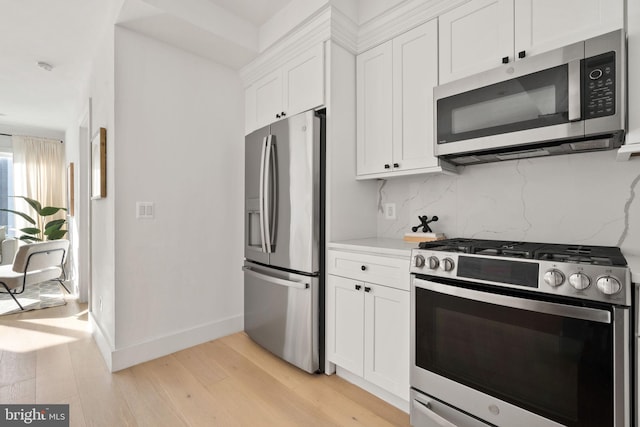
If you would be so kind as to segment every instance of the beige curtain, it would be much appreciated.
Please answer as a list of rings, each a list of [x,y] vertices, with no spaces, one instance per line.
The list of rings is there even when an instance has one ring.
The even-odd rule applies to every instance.
[[[13,154],[14,180],[14,196],[25,196],[37,200],[44,206],[66,207],[66,175],[63,144],[58,140],[16,135],[12,136]],[[16,198],[15,203],[15,209],[22,212],[29,212],[34,215],[33,211],[22,199]],[[64,219],[66,214],[63,210],[55,215],[46,218],[46,222],[56,219]],[[22,218],[16,216],[16,224],[18,229],[29,226]],[[44,224],[37,224],[38,228],[43,229]]]

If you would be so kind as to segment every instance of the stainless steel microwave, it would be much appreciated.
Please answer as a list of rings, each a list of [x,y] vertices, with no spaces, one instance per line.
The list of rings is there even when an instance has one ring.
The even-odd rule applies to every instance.
[[[482,73],[434,87],[435,119],[435,155],[454,164],[461,165],[618,148],[624,140],[626,124],[626,63],[625,34],[621,29],[600,36],[527,58]]]

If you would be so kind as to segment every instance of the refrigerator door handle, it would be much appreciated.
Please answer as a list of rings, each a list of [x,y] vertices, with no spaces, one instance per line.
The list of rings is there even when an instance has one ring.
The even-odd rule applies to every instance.
[[[242,270],[246,273],[257,278],[274,284],[303,290],[309,288],[310,285],[308,283],[300,282],[296,282],[288,280],[282,279],[259,273],[255,271],[249,267],[243,266]]]
[[[266,135],[263,139],[261,154],[260,167],[259,201],[260,232],[262,252],[267,252],[265,233],[265,220],[264,222],[265,214],[264,198],[265,164],[265,159],[267,140]]]
[[[266,157],[264,161],[265,168],[263,188],[264,186],[264,221],[263,221],[265,232],[265,244],[267,253],[272,253],[272,220],[273,222],[272,213],[272,201],[273,195],[271,192],[271,183],[270,179],[272,176],[272,156],[273,146],[272,141],[273,135],[269,134],[266,138]]]

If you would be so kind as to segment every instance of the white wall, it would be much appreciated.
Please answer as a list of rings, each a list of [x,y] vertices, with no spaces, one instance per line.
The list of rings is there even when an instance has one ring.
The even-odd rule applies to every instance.
[[[73,292],[77,294],[79,302],[84,303],[88,302],[91,281],[89,260],[90,254],[90,201],[89,197],[90,175],[90,164],[89,160],[90,146],[90,101],[88,97],[77,100],[77,109],[78,119],[66,130],[65,141],[67,168],[70,163],[74,163],[73,184],[74,197],[73,210],[73,217],[71,214],[71,206],[67,217],[68,237],[70,241],[70,252],[68,258],[69,269],[68,274],[72,281]]]
[[[375,181],[356,181],[355,176],[356,154],[356,101],[355,97],[356,75],[356,60],[354,55],[333,42],[328,42],[325,48],[328,73],[326,81],[327,128],[326,149],[327,166],[326,175],[326,241],[333,241],[369,237],[376,232],[376,222],[375,207],[377,186]]]
[[[289,4],[279,11],[259,28],[258,38],[259,52],[263,52],[305,20],[321,8],[327,4],[329,0],[292,0]]]
[[[116,316],[114,370],[243,329],[243,283],[241,275],[243,222],[244,91],[236,71],[122,28],[117,28],[115,36],[115,102],[117,139],[113,141],[115,197],[108,196],[115,204],[115,298]],[[155,203],[155,219],[136,220],[135,201],[146,201]]]
[[[383,203],[392,202],[397,204],[397,220],[385,220],[379,211],[378,218],[378,232],[380,236],[401,238],[413,226],[419,224],[418,215],[438,216],[440,221],[430,224],[434,232],[443,232],[449,237],[466,237],[612,246],[620,246],[625,254],[640,254],[640,185],[640,159],[623,162],[615,162],[616,151],[606,151],[469,166],[463,168],[459,176],[431,175],[390,179],[380,183],[379,199]]]
[[[101,126],[107,129],[107,142],[106,146],[107,158],[107,198],[90,201],[91,267],[91,290],[89,303],[92,317],[97,329],[96,340],[107,360],[107,364],[111,366],[109,351],[115,347],[116,325],[115,288],[115,254],[114,243],[116,233],[114,219],[116,187],[114,177],[116,167],[114,154],[117,149],[117,135],[114,116],[114,26],[109,26],[96,50],[96,56],[88,86],[88,92],[86,99],[91,98],[91,134],[95,135]]]

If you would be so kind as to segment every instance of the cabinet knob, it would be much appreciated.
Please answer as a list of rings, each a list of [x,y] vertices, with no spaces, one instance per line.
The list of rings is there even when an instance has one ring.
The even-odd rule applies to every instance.
[[[389,164],[385,164],[384,167],[386,169],[390,169],[390,165]]]
[[[393,166],[395,168],[399,168],[399,163],[394,163]]]
[[[285,117],[286,115],[286,113],[285,112],[281,112],[281,117]]]
[[[359,291],[360,290],[362,286],[360,285],[355,285],[355,289]]]
[[[276,118],[281,118],[280,114],[276,114]]]
[[[505,64],[509,63],[509,58],[510,57],[506,56],[502,58],[502,63]]]
[[[364,291],[368,293],[371,292],[371,287],[366,287],[365,285]]]
[[[366,270],[366,266],[364,265],[362,265],[361,268],[362,271],[365,271]]]
[[[518,54],[518,58],[522,59],[523,58],[526,56],[526,51],[522,50],[524,51],[520,51]]]

